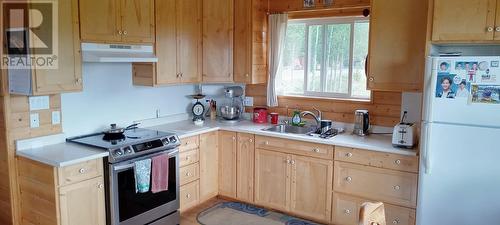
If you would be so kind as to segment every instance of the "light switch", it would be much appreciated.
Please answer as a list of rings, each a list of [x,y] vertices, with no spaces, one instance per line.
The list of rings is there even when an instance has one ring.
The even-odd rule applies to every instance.
[[[30,111],[40,110],[49,109],[50,107],[50,103],[49,96],[32,96],[30,97],[29,98],[29,103]]]
[[[52,114],[52,123],[53,125],[60,124],[61,122],[61,120],[60,111],[53,111]]]
[[[38,128],[40,126],[39,115],[38,113],[34,113],[30,114],[30,127],[33,128]]]

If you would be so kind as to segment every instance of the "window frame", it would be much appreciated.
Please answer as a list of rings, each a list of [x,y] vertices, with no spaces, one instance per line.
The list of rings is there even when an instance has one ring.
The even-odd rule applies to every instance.
[[[296,19],[289,20],[287,25],[294,24],[305,24],[305,37],[304,39],[306,62],[304,66],[304,80],[303,93],[299,93],[287,92],[279,93],[281,96],[323,98],[327,98],[343,100],[370,101],[373,93],[370,90],[370,95],[366,97],[354,95],[352,93],[353,63],[354,41],[354,29],[355,23],[369,23],[369,18],[360,16],[351,16],[349,17],[332,17],[318,18]],[[321,78],[322,90],[326,90],[326,70],[324,69],[326,64],[327,42],[327,34],[326,30],[328,25],[333,25],[335,24],[350,24],[350,30],[349,57],[348,91],[348,93],[341,93],[317,91],[308,91],[307,88],[308,83],[309,55],[310,48],[309,43],[309,26],[322,25],[323,47],[322,61]]]

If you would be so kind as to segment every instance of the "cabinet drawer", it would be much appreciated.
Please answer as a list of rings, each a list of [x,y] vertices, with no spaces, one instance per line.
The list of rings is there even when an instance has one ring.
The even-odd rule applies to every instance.
[[[395,171],[348,163],[340,162],[334,162],[334,190],[336,191],[359,196],[370,199],[374,199],[385,202],[414,208],[416,207],[417,189],[417,174]]]
[[[197,135],[181,139],[181,144],[179,147],[179,151],[182,152],[191,150],[195,149],[199,147],[199,136]]]
[[[336,146],[335,149],[335,160],[354,163],[376,167],[396,170],[410,172],[418,173],[418,156],[409,156],[394,154],[378,152],[374,151],[357,149],[353,148],[349,148]]]
[[[180,187],[180,209],[183,210],[190,208],[198,204],[199,198],[199,180],[195,181],[187,184]]]
[[[182,167],[181,167],[179,172],[180,178],[180,185],[184,185],[185,184],[193,181],[198,179],[199,177],[199,163],[197,163],[190,165]]]
[[[332,223],[340,225],[358,225],[359,210],[361,206],[364,202],[377,202],[371,200],[335,193],[333,201],[333,208]],[[385,203],[384,204],[387,224],[408,225],[415,225],[415,221],[416,213],[414,209],[396,206]]]
[[[307,142],[297,141],[279,138],[268,137],[264,136],[256,136],[256,148],[278,151],[289,153],[292,153],[300,155],[309,156],[320,158],[329,159],[333,159],[333,146],[319,144]]]
[[[58,177],[59,185],[62,186],[75,183],[81,181],[97,177],[103,175],[103,166],[102,159],[96,159],[69,166],[58,168]]]
[[[195,163],[199,161],[199,156],[198,149],[193,150],[187,151],[186,151],[179,154],[179,163],[180,167],[181,167]]]

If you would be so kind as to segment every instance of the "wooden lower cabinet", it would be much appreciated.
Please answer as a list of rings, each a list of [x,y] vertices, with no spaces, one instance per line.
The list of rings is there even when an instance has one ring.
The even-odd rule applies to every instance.
[[[236,132],[220,131],[219,134],[219,183],[219,194],[226,197],[236,198],[236,182],[237,184],[236,178],[237,174],[236,163],[236,144],[237,146]]]
[[[105,196],[105,187],[103,179],[103,166],[102,159],[92,160],[82,163],[66,167],[57,168],[21,157],[17,157],[17,162],[19,187],[20,205],[20,224],[48,224],[71,225],[106,225]],[[73,170],[78,171],[78,174],[72,173]],[[59,178],[65,178],[63,183]]]
[[[255,139],[253,134],[238,133],[237,136],[238,141],[237,146],[237,168],[237,173],[236,177],[237,183],[237,191],[236,198],[243,201],[250,202],[254,202],[254,161],[255,145],[254,139]]]
[[[288,154],[277,152],[260,149],[255,149],[255,203],[279,210],[288,211],[290,202],[290,173],[291,169],[289,165],[291,159]]]
[[[318,159],[310,157],[298,156],[292,155],[291,160],[292,170],[291,170],[290,207],[290,211],[295,214],[304,216],[327,222],[330,220],[331,213],[331,209],[333,170],[333,161],[331,160]]]
[[[100,176],[95,178],[59,188],[59,199],[60,217],[61,225],[87,225],[91,224],[100,225],[105,225],[106,221],[105,204],[105,198],[104,181],[102,176]]]
[[[218,156],[218,131],[202,134],[201,134],[199,139],[200,141],[200,191],[200,202],[207,200],[218,195],[218,163],[219,165]]]
[[[187,209],[191,208],[195,206],[200,202],[199,199],[199,193],[200,187],[199,180],[196,180],[192,182],[184,185],[180,187],[180,210],[183,211]]]
[[[337,193],[335,193],[333,197],[333,204],[332,223],[338,225],[359,225],[358,220],[359,210],[361,206],[364,202],[374,202],[376,201]],[[384,203],[387,224],[408,225],[415,225],[416,212],[415,209],[407,208]]]

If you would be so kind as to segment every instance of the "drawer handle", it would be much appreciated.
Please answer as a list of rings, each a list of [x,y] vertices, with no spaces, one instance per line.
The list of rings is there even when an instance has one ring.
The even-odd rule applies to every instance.
[[[397,218],[393,220],[392,223],[393,224],[399,224],[400,222],[398,218]]]
[[[344,155],[348,158],[349,158],[353,156],[353,154],[349,152]]]
[[[395,191],[396,190],[400,190],[400,186],[398,185],[397,185],[393,187]]]
[[[320,152],[320,149],[316,148],[312,150],[315,152],[318,153]]]
[[[349,176],[344,179],[348,182],[351,182],[352,181],[352,177]]]
[[[185,174],[187,177],[191,176],[191,174],[192,173],[188,172]]]
[[[400,165],[401,164],[401,160],[397,159],[396,161],[395,159],[395,164]]]
[[[350,214],[351,212],[351,210],[347,209],[345,209],[344,212],[346,214]]]
[[[104,185],[102,184],[98,184],[98,188],[101,189],[103,189]]]
[[[82,168],[78,170],[80,171],[78,172],[81,174],[83,174],[87,171],[83,168]]]
[[[191,198],[191,194],[186,194],[186,198],[189,199]]]

